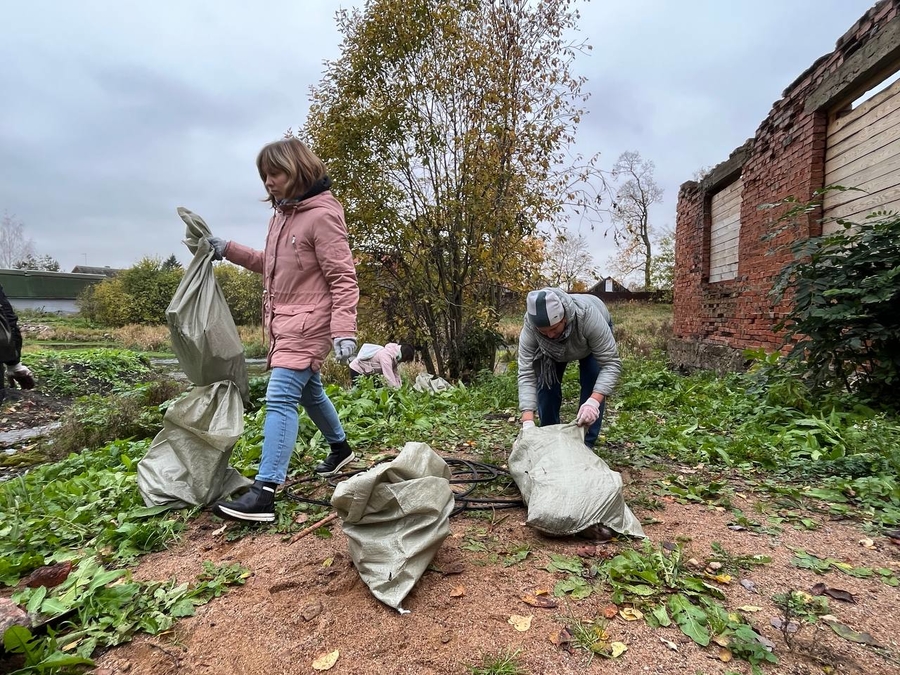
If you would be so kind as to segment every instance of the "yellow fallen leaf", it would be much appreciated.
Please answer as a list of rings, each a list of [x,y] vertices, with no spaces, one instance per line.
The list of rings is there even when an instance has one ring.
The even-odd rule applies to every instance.
[[[450,597],[463,597],[465,594],[465,588],[461,585],[454,588],[450,593]]]
[[[871,549],[875,547],[874,541],[870,538],[864,538],[859,541],[860,545],[866,548]]]
[[[739,610],[746,612],[756,612],[761,611],[761,608],[757,606],[749,605],[746,605],[738,607]]]
[[[337,661],[339,657],[339,650],[335,650],[335,651],[322,655],[313,661],[312,668],[318,671],[325,671],[331,669]]]
[[[719,650],[718,658],[723,662],[727,663],[732,660],[732,654],[730,650],[724,648]]]
[[[725,585],[730,584],[733,578],[730,574],[711,574],[707,573],[707,577],[714,580],[719,583]]]
[[[544,595],[548,595],[550,590],[546,589],[538,589],[534,591],[533,595],[538,596]]]
[[[508,623],[512,625],[517,631],[523,632],[529,630],[533,616],[511,615],[508,620]]]
[[[617,658],[627,651],[628,647],[625,643],[619,642],[610,642],[611,656],[613,658]]]
[[[716,635],[712,637],[712,641],[716,644],[722,647],[729,647],[729,641],[727,637],[720,635]]]
[[[322,566],[323,567],[328,568],[326,567],[331,567],[334,561],[334,557],[329,557],[323,561]]]
[[[61,651],[71,651],[75,649],[80,643],[82,639],[76,639],[76,640],[65,645],[61,647]]]
[[[634,621],[642,619],[643,615],[641,611],[631,607],[622,608],[619,612],[619,614],[624,620],[629,621]]]

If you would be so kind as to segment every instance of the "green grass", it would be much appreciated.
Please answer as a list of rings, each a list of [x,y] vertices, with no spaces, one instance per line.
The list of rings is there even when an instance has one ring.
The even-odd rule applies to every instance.
[[[507,650],[497,653],[486,654],[482,656],[480,665],[467,665],[465,666],[469,675],[527,675],[527,671],[521,666],[519,658],[520,650]]]

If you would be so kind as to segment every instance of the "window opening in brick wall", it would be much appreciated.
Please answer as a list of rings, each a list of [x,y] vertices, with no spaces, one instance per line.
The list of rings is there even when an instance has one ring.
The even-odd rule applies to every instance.
[[[873,97],[885,89],[886,89],[900,78],[900,69],[898,71],[864,93],[852,102],[847,110],[842,111],[843,114],[850,110],[855,109],[860,105]]]
[[[739,241],[743,178],[739,178],[711,196],[710,264],[709,281],[716,282],[734,279],[737,274],[739,255]]]
[[[860,189],[841,192],[830,191],[826,193],[823,206],[823,233],[829,234],[842,228],[834,220],[839,218],[859,223],[871,212],[879,210],[900,210],[900,71],[859,99],[849,111],[832,114],[829,119],[826,140],[824,184]]]

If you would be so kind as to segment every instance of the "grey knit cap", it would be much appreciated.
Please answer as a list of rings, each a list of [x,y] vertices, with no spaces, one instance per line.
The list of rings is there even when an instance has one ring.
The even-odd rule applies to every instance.
[[[538,328],[546,328],[554,325],[562,321],[565,315],[565,309],[559,297],[549,288],[529,292],[526,302],[526,310],[531,323]]]

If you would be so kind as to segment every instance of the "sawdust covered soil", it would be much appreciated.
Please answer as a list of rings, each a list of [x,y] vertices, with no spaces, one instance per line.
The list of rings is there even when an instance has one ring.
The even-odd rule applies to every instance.
[[[141,636],[98,657],[98,674],[127,673],[131,675],[214,674],[269,675],[318,672],[311,665],[320,655],[339,652],[331,675],[406,674],[465,674],[469,665],[481,665],[483,656],[515,652],[523,673],[751,674],[750,664],[734,659],[727,662],[719,647],[700,648],[675,627],[651,629],[644,621],[627,621],[617,614],[607,625],[608,640],[625,643],[629,649],[615,660],[551,642],[568,623],[597,620],[612,603],[608,591],[595,592],[583,600],[559,599],[556,608],[532,607],[521,596],[551,590],[562,577],[546,570],[550,554],[608,557],[639,542],[592,543],[578,538],[547,538],[525,525],[525,509],[497,511],[490,520],[464,513],[451,519],[451,531],[432,564],[403,604],[411,613],[403,615],[375,600],[353,566],[339,520],[331,522],[333,538],[307,536],[293,543],[279,535],[261,534],[228,543],[218,520],[206,513],[194,521],[179,545],[147,557],[135,571],[139,579],[193,581],[205,561],[243,564],[253,571],[246,584],[198,609],[196,616],[180,621],[168,635]],[[786,526],[776,535],[728,529],[734,515],[722,508],[663,500],[654,511],[632,506],[654,544],[683,542],[686,557],[709,559],[712,542],[719,542],[731,555],[767,555],[772,563],[745,570],[722,586],[730,612],[748,606],[759,609],[744,612],[756,630],[773,643],[780,662],[762,672],[807,675],[826,673],[900,674],[900,592],[875,578],[857,578],[834,572],[823,575],[790,564],[795,548],[859,566],[900,570],[900,549],[890,538],[864,534],[857,524],[821,518],[818,530],[801,530]],[[794,636],[792,650],[772,623],[779,615],[771,596],[794,589],[808,591],[819,582],[853,593],[855,604],[831,600],[830,611],[845,626],[870,633],[882,651],[844,640],[824,625],[806,626]],[[630,471],[626,496],[651,478],[650,472]],[[531,553],[522,561],[505,567],[503,558],[526,545]],[[508,621],[512,615],[532,616],[529,629],[520,632]],[[738,493],[741,509],[751,513],[756,498]],[[871,548],[859,543],[872,536]],[[467,545],[475,538],[485,547]]]

